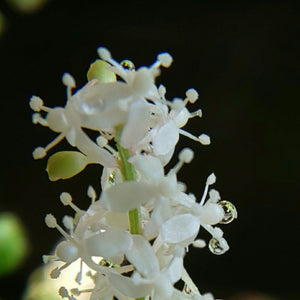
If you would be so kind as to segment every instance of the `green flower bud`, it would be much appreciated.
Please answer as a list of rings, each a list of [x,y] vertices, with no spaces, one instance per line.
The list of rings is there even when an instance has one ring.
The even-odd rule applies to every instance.
[[[116,80],[116,76],[113,72],[108,70],[107,67],[110,67],[110,64],[102,60],[98,59],[96,61],[91,64],[87,73],[87,77],[88,81],[93,80],[91,79],[96,79],[100,82],[105,82],[103,83],[110,82],[115,82]]]
[[[49,157],[46,170],[51,181],[56,181],[60,179],[67,179],[72,177],[76,175],[82,171],[86,166],[89,162],[88,158],[80,152],[74,151],[62,151],[56,153]]]

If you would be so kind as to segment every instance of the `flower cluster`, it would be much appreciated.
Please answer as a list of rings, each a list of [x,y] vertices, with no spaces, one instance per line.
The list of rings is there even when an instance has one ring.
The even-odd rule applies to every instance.
[[[90,185],[87,192],[92,202],[86,211],[79,208],[72,202],[72,196],[65,192],[60,195],[61,202],[75,211],[75,217],[64,216],[63,220],[64,230],[51,213],[46,216],[45,221],[48,227],[57,229],[65,239],[57,245],[54,255],[44,256],[44,261],[62,261],[63,265],[52,270],[51,277],[58,278],[63,270],[76,261],[80,261],[81,267],[75,279],[79,284],[82,279],[82,264],[86,265],[90,270],[86,276],[90,276],[94,283],[93,289],[67,289],[61,286],[59,293],[63,298],[74,299],[84,293],[90,293],[90,299],[162,299],[178,299],[210,300],[215,298],[209,293],[201,295],[186,271],[182,260],[190,245],[201,249],[206,246],[206,241],[197,238],[201,226],[213,235],[207,247],[215,254],[223,254],[229,247],[223,236],[223,230],[213,225],[230,223],[237,215],[236,208],[228,201],[222,200],[218,192],[210,187],[216,180],[214,173],[208,176],[202,197],[198,202],[194,195],[186,193],[185,184],[177,180],[177,173],[185,163],[190,163],[194,154],[190,148],[184,148],[179,154],[177,164],[167,172],[163,169],[172,157],[180,135],[184,135],[204,145],[210,144],[210,137],[202,133],[197,137],[182,129],[190,118],[203,116],[201,110],[190,112],[186,107],[188,103],[195,103],[199,94],[193,89],[186,90],[184,99],[176,98],[171,101],[166,99],[166,89],[163,85],[155,86],[155,79],[160,73],[162,67],[170,67],[173,58],[167,53],[161,53],[150,67],[135,68],[131,61],[125,60],[119,63],[114,60],[107,49],[101,47],[97,50],[101,59],[92,64],[88,73],[88,83],[74,94],[75,82],[71,75],[65,73],[62,79],[67,88],[67,101],[65,107],[47,108],[40,97],[33,96],[30,101],[30,107],[35,111],[32,122],[45,126],[58,133],[57,137],[45,147],[37,147],[32,154],[36,160],[45,157],[48,151],[65,138],[71,146],[75,147],[80,151],[63,151],[55,153],[49,158],[47,168],[50,180],[70,178],[84,169],[90,163],[102,165],[101,193],[98,198],[95,191]],[[173,286],[181,279],[185,285],[182,291]],[[98,137],[92,139],[85,129],[94,131]]]

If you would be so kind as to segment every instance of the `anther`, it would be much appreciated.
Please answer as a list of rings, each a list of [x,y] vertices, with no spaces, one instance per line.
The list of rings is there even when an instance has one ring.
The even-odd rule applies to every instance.
[[[201,134],[198,138],[199,142],[203,145],[209,145],[211,143],[210,138],[209,136],[205,134]]]
[[[97,52],[100,58],[106,61],[110,61],[111,59],[111,54],[108,49],[107,49],[104,47],[99,47],[97,50]]]
[[[170,67],[171,63],[172,65],[173,60],[172,56],[169,53],[165,52],[164,53],[160,53],[157,57],[158,60],[162,66],[166,68]]]
[[[87,194],[89,198],[90,198],[92,203],[94,203],[96,199],[96,193],[94,188],[90,185],[89,185],[87,190]]]
[[[32,96],[29,103],[30,107],[33,111],[38,112],[42,110],[42,108],[43,104],[44,104],[42,99],[40,97],[36,96]]]
[[[69,193],[65,192],[63,192],[62,194],[61,192],[60,199],[63,204],[63,205],[68,206],[68,205],[76,212],[80,214],[82,213],[82,210],[77,207],[73,202],[72,204],[72,197]]]

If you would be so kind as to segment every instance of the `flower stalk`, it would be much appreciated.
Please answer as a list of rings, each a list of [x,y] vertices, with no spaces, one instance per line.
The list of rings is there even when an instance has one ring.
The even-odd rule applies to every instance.
[[[122,147],[120,143],[120,139],[123,127],[122,125],[119,125],[115,127],[116,133],[115,141],[119,156],[119,167],[124,181],[135,181],[137,177],[135,169],[133,165],[127,160],[129,159],[131,155],[129,150]],[[134,208],[136,209],[131,210],[128,212],[129,224],[130,233],[133,234],[142,234],[142,230],[140,216],[139,208]]]

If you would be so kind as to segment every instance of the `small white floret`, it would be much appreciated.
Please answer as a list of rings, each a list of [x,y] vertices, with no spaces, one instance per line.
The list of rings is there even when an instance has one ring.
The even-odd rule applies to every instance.
[[[164,53],[160,53],[157,57],[157,58],[163,67],[167,68],[172,64],[173,60],[172,56],[169,53],[165,52]]]
[[[47,153],[46,154],[46,150],[42,147],[37,147],[37,149],[36,147],[32,153],[34,159],[41,159],[45,157]]]
[[[189,100],[189,102],[194,103],[195,103],[195,102],[198,98],[199,94],[198,93],[195,89],[191,88],[192,89],[188,89],[186,92],[186,96]]]
[[[209,136],[205,134],[201,134],[198,138],[200,143],[203,145],[209,145],[211,143],[210,138]]]
[[[97,50],[98,54],[100,58],[106,61],[109,61],[111,58],[111,54],[108,49],[107,49],[104,47],[99,47]]]
[[[41,111],[41,108],[43,105],[44,104],[43,101],[40,97],[36,96],[32,96],[29,103],[30,107],[32,110],[37,112]]]
[[[72,197],[69,193],[65,192],[63,192],[62,194],[61,192],[60,199],[64,206],[70,205],[70,204],[72,201]]]
[[[74,88],[76,85],[74,77],[68,73],[64,73],[62,77],[62,81],[65,86],[72,88]]]
[[[55,228],[57,226],[57,222],[55,217],[51,214],[47,214],[45,218],[45,222],[48,227],[51,228]]]
[[[184,148],[179,154],[179,160],[184,162],[185,163],[190,163],[192,160],[194,156],[194,153],[192,149],[188,148]]]

